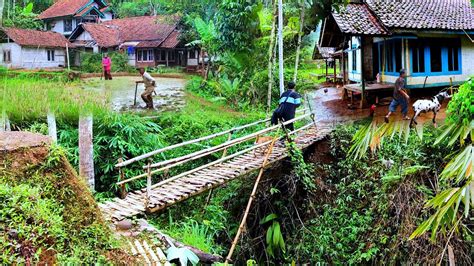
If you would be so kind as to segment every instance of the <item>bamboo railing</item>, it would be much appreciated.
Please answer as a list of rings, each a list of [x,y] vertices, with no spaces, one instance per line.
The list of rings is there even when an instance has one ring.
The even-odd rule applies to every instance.
[[[232,140],[233,133],[245,129],[270,121],[270,119],[265,119],[210,135],[176,144],[159,149],[125,161],[119,158],[119,163],[115,166],[119,169],[120,177],[120,181],[116,183],[121,189],[121,197],[126,196],[125,188],[125,184],[143,178],[147,179],[146,191],[147,199],[152,189],[168,183],[185,176],[231,159],[259,148],[269,145],[271,141],[255,145],[227,156],[228,149],[242,143],[255,139],[264,134],[273,132],[283,127],[287,137],[315,125],[314,114],[311,112],[305,113],[311,109],[304,109],[296,113],[304,113],[291,120],[274,125],[258,131]],[[161,153],[215,138],[228,134],[228,140],[221,144],[201,150],[179,157],[155,163],[152,163],[152,157]],[[220,151],[223,151],[222,157],[219,159],[162,181],[156,184],[152,184],[152,176],[157,173],[164,172],[173,168],[184,164],[213,154]],[[147,159],[147,164],[143,167],[145,173],[126,179],[125,180],[123,168],[130,164]],[[291,132],[287,132],[285,125],[287,125],[310,117],[313,121],[298,129]],[[148,204],[148,199],[145,200],[146,207]],[[277,137],[278,141],[284,137]]]

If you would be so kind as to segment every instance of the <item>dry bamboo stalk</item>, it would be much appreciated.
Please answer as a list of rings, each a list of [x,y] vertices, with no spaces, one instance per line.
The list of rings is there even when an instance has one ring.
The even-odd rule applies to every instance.
[[[149,208],[148,207],[149,202],[150,198],[149,197],[151,193],[151,182],[152,184],[151,176],[152,178],[151,171],[151,158],[148,163],[147,174],[147,183],[146,192],[145,205],[145,209]]]
[[[138,161],[148,158],[157,154],[177,148],[207,140],[228,134],[228,133],[238,131],[263,123],[267,122],[271,120],[270,118],[258,121],[231,129],[210,135],[176,144],[156,150],[142,155],[128,160],[121,163],[116,164],[115,167],[123,167]],[[307,109],[297,110],[297,113],[306,113]]]
[[[230,262],[234,251],[241,234],[246,223],[247,217],[249,213],[251,206],[256,194],[260,180],[263,174],[269,158],[273,150],[274,145],[278,138],[274,138],[270,144],[268,145],[268,149],[256,180],[251,194],[243,217],[236,235],[232,243],[232,245],[228,255],[226,259],[226,263]]]
[[[276,125],[269,128],[261,130],[255,133],[218,145],[210,148],[177,158],[170,160],[166,161],[167,164],[172,163],[177,161],[178,163],[156,170],[155,170],[150,173],[154,174],[158,172],[163,171],[192,160],[203,157],[204,156],[200,156],[195,158],[189,158],[197,155],[195,154],[203,155],[203,153],[209,153],[205,155],[208,155],[221,150],[226,147],[228,148],[232,146],[236,145],[254,138],[257,136],[274,130],[280,128],[280,125]],[[147,173],[146,173],[118,182],[117,185],[121,185],[130,182],[147,176]],[[286,125],[303,119],[311,115],[307,114],[302,116],[288,121],[281,125]],[[166,162],[151,165],[153,167],[160,166]],[[185,161],[181,161],[185,159]]]

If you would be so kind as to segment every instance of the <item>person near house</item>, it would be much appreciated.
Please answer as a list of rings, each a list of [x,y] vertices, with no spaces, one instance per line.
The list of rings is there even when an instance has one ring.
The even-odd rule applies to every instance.
[[[301,104],[301,95],[295,91],[296,84],[292,81],[290,81],[287,86],[287,90],[282,94],[280,98],[278,108],[274,112],[271,119],[272,125],[277,125],[279,120],[284,121],[282,122],[291,120],[295,118],[296,110]],[[288,130],[293,131],[294,127],[293,123],[292,123],[285,126]]]
[[[154,109],[154,107],[152,95],[155,91],[156,83],[155,79],[147,72],[146,72],[144,68],[139,68],[138,70],[143,79],[142,81],[138,81],[135,83],[143,83],[145,86],[145,90],[141,95],[141,96],[143,100],[146,104],[146,108],[150,109]]]
[[[393,98],[390,104],[389,108],[389,112],[385,117],[384,119],[387,124],[389,122],[389,118],[392,113],[396,112],[397,107],[400,106],[404,121],[405,120],[409,120],[411,119],[407,116],[408,112],[408,102],[410,98],[405,90],[405,86],[406,70],[402,69],[398,78],[395,83]]]
[[[112,80],[111,69],[112,63],[111,58],[109,58],[107,53],[105,53],[103,58],[102,61],[103,69],[103,73],[105,80]]]

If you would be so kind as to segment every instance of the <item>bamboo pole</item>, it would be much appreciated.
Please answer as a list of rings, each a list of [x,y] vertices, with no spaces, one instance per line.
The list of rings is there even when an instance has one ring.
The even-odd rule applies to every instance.
[[[268,146],[268,149],[263,162],[256,180],[251,194],[243,217],[236,235],[232,243],[232,245],[229,252],[225,262],[228,263],[230,262],[234,251],[236,247],[241,234],[246,223],[247,218],[254,199],[257,191],[260,180],[264,172],[264,170],[268,162],[270,155],[272,154],[273,148],[277,139],[277,137],[276,136]]]
[[[151,191],[152,180],[151,167],[152,160],[150,159],[148,160],[147,177],[147,184],[146,193],[145,206],[145,210],[149,209],[148,208],[150,199]]]
[[[57,142],[57,128],[55,115],[53,112],[49,111],[47,115],[48,131],[48,135],[52,138],[53,142]]]
[[[163,185],[173,181],[180,178],[210,167],[241,155],[251,151],[265,146],[272,142],[271,141],[267,141],[267,142],[248,148],[244,150],[228,156],[207,164],[191,170],[180,174],[171,178],[162,181],[152,186],[152,188],[155,188]],[[312,127],[314,125],[311,123],[307,125],[294,131],[290,132],[290,134],[295,134],[299,132],[308,128]],[[283,137],[279,137],[278,140],[279,140]]]
[[[91,189],[94,190],[95,184],[94,168],[93,153],[93,119],[92,115],[87,115],[83,116],[81,115],[79,119],[79,172],[80,176],[84,177],[88,183]]]
[[[271,118],[261,120],[245,125],[237,127],[217,133],[206,136],[200,138],[187,141],[169,146],[147,153],[133,158],[123,162],[115,165],[115,167],[123,167],[129,165],[133,163],[167,151],[188,145],[200,142],[211,139],[228,134],[228,133],[233,132],[239,131],[256,125],[267,122],[271,120]],[[306,108],[296,113],[305,113],[309,110]]]
[[[120,198],[123,199],[127,196],[127,192],[126,189],[125,184],[120,184]],[[123,181],[125,179],[123,169],[121,168],[119,168],[119,171],[120,181]],[[124,162],[122,158],[119,158],[118,163]]]

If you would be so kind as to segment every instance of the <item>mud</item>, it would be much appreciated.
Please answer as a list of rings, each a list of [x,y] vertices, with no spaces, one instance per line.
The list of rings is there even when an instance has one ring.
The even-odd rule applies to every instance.
[[[97,92],[105,97],[113,110],[116,111],[127,111],[131,110],[138,111],[145,111],[145,104],[141,98],[141,94],[144,90],[144,85],[138,83],[136,99],[136,105],[134,105],[136,82],[142,79],[138,76],[126,76],[124,77],[116,77],[112,80],[105,80],[98,78],[93,78],[83,79],[81,86],[83,89]],[[180,78],[166,78],[156,77],[156,82],[157,86],[156,91],[156,95],[153,96],[154,102],[154,106],[157,111],[162,111],[179,110],[185,105],[184,95],[185,97],[184,88],[187,80]]]
[[[315,118],[318,123],[331,124],[336,125],[345,122],[353,121],[365,118],[370,115],[370,108],[359,109],[358,105],[354,107],[350,107],[350,100],[342,100],[342,96],[343,92],[341,88],[331,87],[323,87],[319,89],[305,94],[315,114]],[[384,121],[384,117],[388,112],[388,105],[391,99],[385,97],[377,107],[376,105],[375,116],[376,121],[381,123]],[[421,114],[417,120],[420,125],[427,122],[431,123],[433,116],[432,112],[425,114]],[[437,115],[437,122],[442,123],[446,117],[446,107],[449,101],[445,101],[441,110]],[[391,116],[390,120],[393,121],[402,119],[400,108]],[[414,113],[411,107],[412,105],[419,97],[410,99],[408,116],[412,117]],[[431,95],[426,95],[422,98],[430,98]]]

